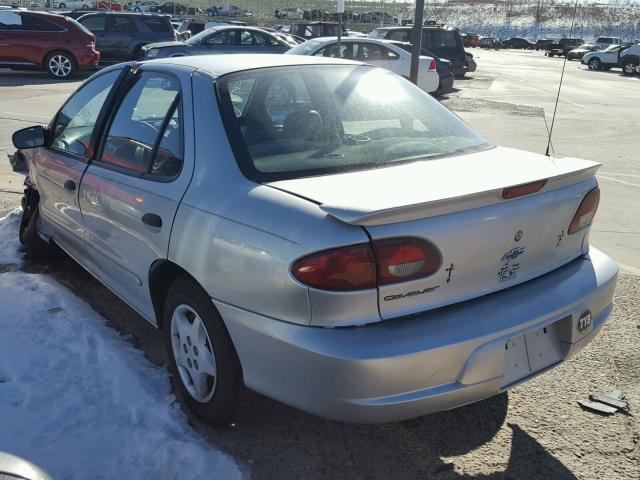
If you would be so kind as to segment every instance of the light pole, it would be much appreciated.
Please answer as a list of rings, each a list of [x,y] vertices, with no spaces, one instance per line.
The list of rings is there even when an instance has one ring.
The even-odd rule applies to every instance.
[[[416,5],[415,9],[413,30],[412,39],[413,43],[410,74],[410,80],[415,84],[417,84],[419,64],[419,59],[421,51],[424,7],[424,0],[416,0]]]

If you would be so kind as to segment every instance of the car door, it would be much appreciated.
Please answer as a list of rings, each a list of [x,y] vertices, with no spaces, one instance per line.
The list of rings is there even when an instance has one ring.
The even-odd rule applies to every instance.
[[[152,67],[145,65],[130,80],[125,92],[119,94],[121,101],[106,128],[99,152],[86,171],[80,186],[79,200],[85,224],[87,244],[91,249],[97,277],[147,318],[155,321],[149,295],[148,277],[151,266],[158,258],[166,258],[173,220],[180,201],[190,182],[193,166],[191,153],[193,136],[184,133],[193,131],[190,70],[181,77],[163,71],[161,66]]]
[[[138,32],[137,26],[134,21],[130,16],[125,14],[119,15],[110,14],[106,16],[106,33],[107,39],[111,53],[111,59],[118,61],[125,61],[129,60],[135,45]]]
[[[4,11],[0,10],[0,63],[15,64],[32,64],[37,63],[34,59],[34,51],[41,47],[41,42],[28,27],[24,25],[24,18],[22,12],[18,11]]]
[[[390,69],[390,62],[387,54],[380,45],[364,41],[360,41],[354,43],[354,60],[368,63],[372,65],[379,66],[386,69]]]
[[[117,82],[122,70],[116,70],[99,75],[81,87],[64,105],[50,124],[46,146],[36,149],[32,158],[34,163],[35,181],[40,197],[40,209],[45,226],[58,244],[79,260],[83,258],[84,226],[78,202],[78,188],[87,165],[95,150],[96,136],[95,128],[99,123],[103,111],[113,95],[113,87]]]

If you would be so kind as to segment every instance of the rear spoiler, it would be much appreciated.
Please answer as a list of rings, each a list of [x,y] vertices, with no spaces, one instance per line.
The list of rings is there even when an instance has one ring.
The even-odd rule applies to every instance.
[[[414,204],[376,210],[359,208],[353,208],[343,205],[320,204],[320,209],[335,218],[347,224],[363,226],[371,226],[396,223],[438,216],[483,207],[501,202],[518,200],[518,198],[503,200],[503,190],[516,185],[507,185],[497,189],[475,192],[460,196],[440,199]],[[594,162],[585,167],[583,160],[579,160],[581,168],[570,168],[570,162],[566,162],[558,174],[550,178],[532,178],[531,182],[547,181],[543,187],[534,194],[544,193],[582,182],[594,177],[601,164]],[[564,161],[574,159],[568,158],[563,158]]]

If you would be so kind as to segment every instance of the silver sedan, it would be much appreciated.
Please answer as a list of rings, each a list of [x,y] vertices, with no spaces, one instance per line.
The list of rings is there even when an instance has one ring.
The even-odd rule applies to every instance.
[[[597,163],[572,158],[556,159],[521,151],[493,146],[426,93],[388,70],[338,59],[291,55],[204,56],[117,65],[96,73],[69,98],[46,129],[36,126],[15,132],[13,140],[28,168],[20,238],[32,254],[45,258],[54,242],[164,333],[175,386],[188,408],[213,426],[231,422],[253,390],[314,414],[351,422],[381,422],[405,419],[455,407],[498,394],[561,363],[593,339],[611,312],[618,266],[588,243],[589,229],[598,204]]]

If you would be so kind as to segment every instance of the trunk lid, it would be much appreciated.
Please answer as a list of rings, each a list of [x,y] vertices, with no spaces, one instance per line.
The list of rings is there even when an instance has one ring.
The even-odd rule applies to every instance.
[[[364,227],[373,240],[395,237],[416,237],[430,240],[442,252],[442,265],[434,275],[421,279],[379,287],[379,307],[382,319],[405,315],[462,301],[513,286],[553,270],[582,254],[588,228],[569,236],[567,228],[586,193],[597,185],[594,175],[600,163],[571,158],[555,159],[541,155],[500,147],[459,157],[424,161],[373,170],[273,182],[270,186],[316,202],[329,215],[343,222]],[[507,200],[502,199],[503,188],[546,179],[546,184],[539,192]]]

